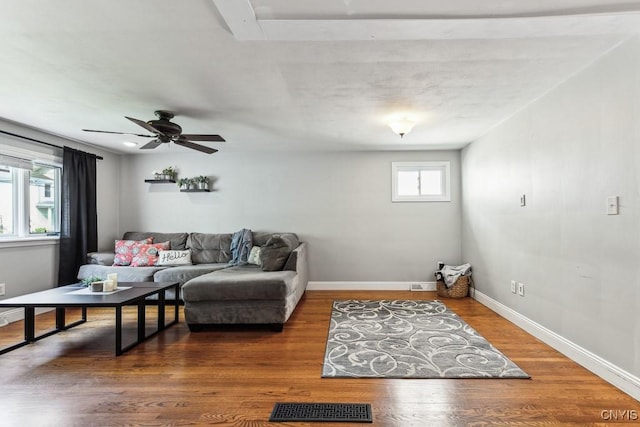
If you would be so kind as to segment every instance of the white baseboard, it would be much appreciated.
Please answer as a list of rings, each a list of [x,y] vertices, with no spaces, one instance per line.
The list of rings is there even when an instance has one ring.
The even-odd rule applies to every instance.
[[[640,378],[626,371],[602,358],[526,317],[512,309],[476,290],[473,295],[474,299],[526,331],[600,377],[634,398],[640,401]]]
[[[0,327],[5,326],[11,323],[25,319],[24,318],[24,309],[20,308],[16,308],[2,312],[0,312]],[[35,308],[35,314],[37,315],[51,311],[55,310],[55,308],[48,308]]]
[[[418,291],[436,291],[436,282],[407,282],[385,281],[308,281],[307,290],[318,291],[366,290],[379,291],[405,291],[409,290]]]

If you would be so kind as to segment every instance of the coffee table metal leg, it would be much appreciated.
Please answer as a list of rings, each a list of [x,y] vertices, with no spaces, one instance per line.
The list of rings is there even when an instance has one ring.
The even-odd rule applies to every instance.
[[[178,323],[179,321],[179,307],[180,293],[179,295],[180,290],[179,283],[175,283],[174,312],[174,320],[175,321],[170,324]]]
[[[65,329],[66,319],[65,317],[66,313],[66,309],[63,307],[58,307],[54,310],[56,310],[56,330],[60,331]]]
[[[120,356],[123,352],[122,347],[122,306],[115,306],[116,318],[116,345],[115,343],[116,351],[116,356]]]
[[[138,332],[137,343],[141,343],[145,338],[145,307],[146,309],[145,299],[141,299],[138,303]]]
[[[25,331],[25,342],[31,342],[35,341],[35,307],[25,307],[25,317],[24,321]]]
[[[157,330],[159,331],[165,328],[165,307],[166,303],[165,296],[165,292],[166,291],[162,290],[159,292],[158,299],[158,325]]]
[[[38,337],[35,337],[36,340],[53,334],[59,332],[66,330],[86,322],[87,316],[87,311],[86,307],[82,307],[82,318],[76,321],[69,324],[66,323],[66,307],[56,307],[56,330]]]

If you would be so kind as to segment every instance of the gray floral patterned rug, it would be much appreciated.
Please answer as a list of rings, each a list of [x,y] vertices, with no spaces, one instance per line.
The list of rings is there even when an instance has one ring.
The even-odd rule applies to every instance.
[[[322,377],[420,378],[531,378],[527,374],[488,342],[463,320],[439,301],[413,300],[334,300],[323,368]]]

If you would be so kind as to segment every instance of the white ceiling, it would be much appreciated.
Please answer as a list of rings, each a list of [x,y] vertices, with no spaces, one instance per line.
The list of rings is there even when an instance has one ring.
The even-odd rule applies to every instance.
[[[123,116],[151,121],[155,109],[173,110],[185,133],[218,133],[228,140],[224,143],[202,143],[218,149],[341,149],[354,150],[459,148],[482,135],[640,30],[640,1],[566,0],[394,0],[182,0],[130,0],[45,2],[40,0],[0,0],[0,117],[77,140],[123,152],[139,152],[121,145],[124,140],[146,143],[146,138],[82,132],[83,128],[139,133],[147,133]],[[400,114],[417,121],[415,128],[401,140],[386,124]],[[146,152],[183,151],[187,148],[163,146]]]

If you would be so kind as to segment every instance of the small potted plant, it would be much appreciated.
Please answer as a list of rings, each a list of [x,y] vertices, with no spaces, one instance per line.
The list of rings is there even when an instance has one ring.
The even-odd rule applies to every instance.
[[[162,171],[154,170],[153,169],[152,173],[155,180],[161,180],[163,177]]]
[[[188,189],[189,179],[190,178],[181,178],[177,180],[177,183],[180,190],[183,190]]]
[[[164,179],[171,180],[175,179],[177,175],[177,171],[174,166],[170,166],[163,169],[162,172]]]
[[[198,189],[204,190],[208,189],[208,177],[202,175],[195,178],[196,181],[198,186]]]
[[[83,286],[87,287],[93,292],[101,292],[103,289],[103,279],[99,276],[91,276],[82,280],[82,282]]]
[[[190,189],[196,189],[197,187],[197,179],[195,178],[189,178],[188,183],[189,190]]]

